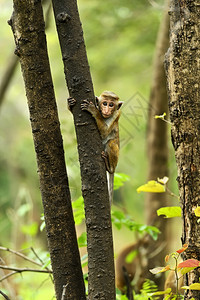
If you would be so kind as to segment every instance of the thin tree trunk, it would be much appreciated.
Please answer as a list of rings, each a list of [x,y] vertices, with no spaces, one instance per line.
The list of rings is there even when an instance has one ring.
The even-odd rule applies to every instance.
[[[82,100],[87,99],[91,101],[95,100],[92,82],[88,64],[83,35],[82,27],[80,22],[76,0],[64,0],[60,1],[52,0],[53,4],[56,24],[61,48],[65,74],[70,96],[77,100],[77,104],[73,109],[73,113],[77,137],[82,183],[82,191],[85,203],[88,249],[89,289],[89,300],[100,299],[115,299],[115,289],[114,266],[112,230],[106,175],[105,165],[101,155],[102,148],[102,144],[98,130],[95,122],[91,115],[86,112],[82,112],[80,108],[80,104]]]
[[[19,57],[25,85],[28,102],[31,123],[37,160],[41,191],[44,210],[48,243],[51,259],[56,294],[56,298],[60,300],[63,292],[63,285],[67,285],[67,294],[65,299],[85,299],[85,289],[83,279],[72,211],[64,156],[63,145],[57,111],[46,45],[46,39],[44,31],[44,22],[42,9],[40,1],[19,0],[14,0],[14,11],[10,23],[12,27],[16,45],[16,53]]]
[[[199,84],[200,76],[200,66],[199,62],[200,44],[200,1],[184,0],[179,1],[171,0],[170,13],[170,27],[171,31],[170,40],[170,48],[166,56],[166,66],[168,78],[170,116],[172,124],[172,141],[175,151],[178,174],[177,178],[182,209],[183,226],[182,241],[183,244],[189,244],[185,257],[187,259],[192,258],[200,260],[200,224],[194,213],[194,209],[200,204],[200,92]],[[195,282],[199,282],[200,272],[199,268],[191,272],[186,277],[186,285],[191,284]],[[200,298],[200,291],[192,291],[186,292],[185,299],[189,299],[193,296],[195,300]]]
[[[10,57],[9,62],[5,71],[2,77],[2,79],[0,83],[0,107],[1,107],[3,102],[4,96],[9,85],[14,75],[17,65],[18,61],[18,57],[16,56],[12,54]]]
[[[148,129],[147,134],[147,152],[149,165],[148,172],[148,180],[157,180],[157,178],[163,178],[164,176],[168,176],[168,125],[161,120],[153,118],[156,115],[162,115],[164,112],[168,114],[168,104],[166,84],[166,77],[164,67],[164,57],[169,45],[169,26],[168,5],[166,0],[166,6],[159,32],[156,45],[156,49],[154,65],[154,72],[152,85],[149,104]],[[161,194],[155,193],[148,193],[146,197],[145,206],[147,224],[155,226],[159,228],[161,232],[157,241],[151,241],[147,249],[147,265],[146,276],[152,280],[162,289],[164,285],[164,276],[156,277],[148,271],[156,266],[163,266],[164,258],[166,254],[163,250],[166,249],[167,240],[166,219],[157,216],[156,212],[160,207],[167,206],[166,194],[162,193]]]

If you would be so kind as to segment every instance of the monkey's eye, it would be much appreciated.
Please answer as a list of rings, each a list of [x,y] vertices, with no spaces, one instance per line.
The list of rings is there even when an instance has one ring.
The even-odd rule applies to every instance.
[[[115,104],[111,103],[110,102],[109,107],[113,107],[114,105]]]
[[[107,102],[103,102],[103,105],[106,106],[107,106]]]

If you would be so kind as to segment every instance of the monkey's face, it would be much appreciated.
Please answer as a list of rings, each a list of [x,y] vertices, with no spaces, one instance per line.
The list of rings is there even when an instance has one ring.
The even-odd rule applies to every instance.
[[[106,99],[102,99],[100,102],[100,109],[101,113],[104,118],[108,118],[112,116],[116,109],[116,103],[112,100]]]

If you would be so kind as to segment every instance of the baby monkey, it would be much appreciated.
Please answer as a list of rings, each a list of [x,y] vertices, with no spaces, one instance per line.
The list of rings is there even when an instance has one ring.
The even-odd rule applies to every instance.
[[[115,93],[109,91],[105,91],[98,97],[96,97],[96,106],[94,103],[84,99],[81,105],[81,109],[87,111],[95,118],[97,125],[102,141],[104,149],[102,152],[102,156],[105,161],[106,169],[107,171],[108,187],[110,203],[112,202],[113,193],[113,189],[114,173],[117,165],[119,153],[119,132],[118,123],[120,115],[120,108],[123,103]],[[74,106],[76,102],[74,98],[68,98],[68,106],[70,110]]]

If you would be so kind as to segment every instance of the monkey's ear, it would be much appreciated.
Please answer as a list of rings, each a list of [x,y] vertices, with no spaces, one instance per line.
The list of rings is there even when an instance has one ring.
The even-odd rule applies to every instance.
[[[121,108],[121,107],[124,102],[123,101],[119,101],[118,104],[117,110]]]

